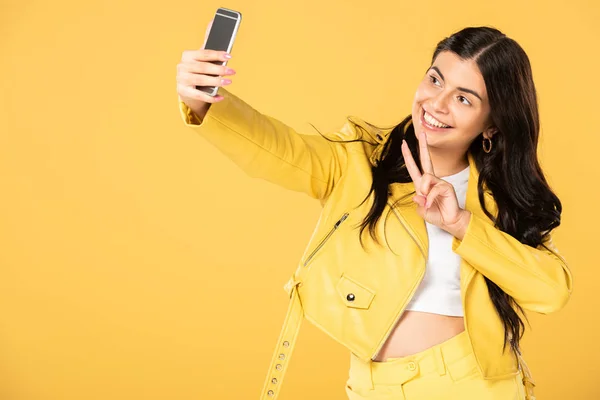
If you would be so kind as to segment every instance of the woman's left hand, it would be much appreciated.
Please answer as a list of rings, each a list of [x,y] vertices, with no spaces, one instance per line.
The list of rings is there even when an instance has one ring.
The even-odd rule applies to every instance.
[[[454,188],[450,183],[439,178],[435,174],[429,151],[425,132],[421,132],[418,136],[422,174],[413,158],[407,143],[403,141],[401,147],[407,169],[415,185],[417,195],[412,198],[418,204],[417,212],[424,220],[443,229],[462,240],[470,218],[470,212],[460,207]]]

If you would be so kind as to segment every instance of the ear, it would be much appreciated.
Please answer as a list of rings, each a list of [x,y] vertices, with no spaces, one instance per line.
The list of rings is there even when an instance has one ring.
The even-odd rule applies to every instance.
[[[490,128],[486,128],[482,133],[483,133],[484,138],[490,139],[498,132],[496,128],[494,127],[488,127]]]

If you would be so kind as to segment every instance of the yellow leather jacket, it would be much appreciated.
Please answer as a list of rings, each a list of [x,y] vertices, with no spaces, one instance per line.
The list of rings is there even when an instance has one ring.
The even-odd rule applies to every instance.
[[[377,246],[365,232],[363,239],[367,252],[360,246],[357,227],[373,204],[370,200],[356,207],[367,196],[372,180],[371,167],[377,163],[391,129],[378,130],[357,117],[350,117],[339,130],[325,134],[333,140],[363,139],[368,142],[333,143],[316,134],[301,134],[272,117],[262,114],[224,88],[219,89],[225,100],[212,104],[202,122],[179,98],[180,111],[185,124],[207,140],[251,176],[265,179],[290,190],[301,191],[321,202],[322,212],[305,252],[285,288],[291,301],[266,380],[262,398],[276,398],[287,366],[301,317],[305,318],[363,360],[368,361],[376,356],[424,276],[428,246],[425,222],[416,212],[416,204],[411,201],[392,206],[394,202],[414,189],[413,182],[390,184],[388,204],[377,226],[377,234],[384,246]],[[545,314],[561,309],[569,299],[572,288],[572,277],[566,262],[549,238],[536,249],[495,228],[481,208],[477,193],[478,171],[470,154],[470,171],[465,208],[473,213],[463,239],[453,238],[452,249],[461,257],[460,283],[466,329],[481,373],[487,379],[499,379],[519,374],[517,356],[509,348],[503,353],[504,328],[489,295],[485,275],[510,295],[525,309]],[[494,215],[498,212],[491,192],[486,191],[484,197],[487,209]]]

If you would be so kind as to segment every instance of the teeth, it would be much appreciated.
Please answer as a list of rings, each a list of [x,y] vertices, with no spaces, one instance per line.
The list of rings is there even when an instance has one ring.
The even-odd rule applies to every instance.
[[[425,111],[424,114],[424,118],[426,121],[428,123],[433,126],[444,128],[450,127],[438,121],[433,117]]]

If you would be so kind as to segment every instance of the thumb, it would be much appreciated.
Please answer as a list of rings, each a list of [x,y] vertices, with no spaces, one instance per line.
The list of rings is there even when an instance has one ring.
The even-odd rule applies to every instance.
[[[202,46],[202,49],[204,49],[208,38],[209,33],[213,23],[214,19],[209,22],[209,23],[205,33],[204,42]]]

